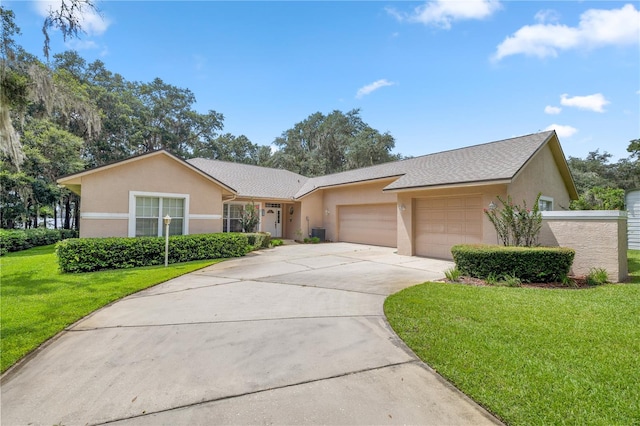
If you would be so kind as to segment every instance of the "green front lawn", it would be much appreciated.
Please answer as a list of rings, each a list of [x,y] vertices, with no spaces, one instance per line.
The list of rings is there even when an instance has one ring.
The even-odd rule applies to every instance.
[[[486,287],[441,283],[427,283],[401,291],[385,301],[385,312],[393,328],[418,356],[465,393],[510,425],[556,424],[623,425],[640,424],[640,290],[640,284],[618,284],[578,290],[494,287]],[[640,251],[629,251],[629,261],[632,283],[640,283]]]
[[[135,292],[209,265],[218,262],[210,260],[173,264],[166,268],[160,266],[76,274],[61,274],[58,270],[57,258],[54,252],[55,245],[51,245],[8,254],[0,258],[1,265],[0,300],[0,323],[1,327],[0,342],[1,361],[0,365],[2,372],[44,342],[81,318],[107,304]]]

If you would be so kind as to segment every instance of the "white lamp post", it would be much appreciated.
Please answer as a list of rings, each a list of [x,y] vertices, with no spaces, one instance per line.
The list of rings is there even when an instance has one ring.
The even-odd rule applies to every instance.
[[[164,217],[165,231],[165,267],[169,266],[168,265],[168,256],[169,236],[169,226],[171,222],[171,218],[168,214]]]

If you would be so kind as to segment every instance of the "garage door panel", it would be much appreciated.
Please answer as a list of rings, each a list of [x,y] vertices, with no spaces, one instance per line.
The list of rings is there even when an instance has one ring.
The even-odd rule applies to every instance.
[[[465,230],[466,228],[464,223],[451,223],[447,224],[447,233],[452,234],[456,234],[463,235],[465,234]]]
[[[464,222],[466,218],[466,214],[465,210],[455,209],[457,210],[451,210],[451,209],[446,212],[444,212],[441,216],[442,218],[447,220],[448,223],[455,221],[458,222]]]
[[[456,208],[461,208],[465,206],[465,202],[464,198],[449,198],[446,203],[446,207],[449,209]]]
[[[339,206],[338,211],[339,230],[338,241],[394,247],[397,247],[397,216],[395,204],[377,204],[373,205],[355,205]]]
[[[481,196],[466,198],[465,203],[465,204],[467,208],[482,209],[483,207],[483,201]]]
[[[482,239],[482,196],[477,194],[472,196],[444,197],[417,199],[415,204],[416,208],[414,238],[417,255],[451,259],[451,247],[456,244],[467,243],[480,243]]]

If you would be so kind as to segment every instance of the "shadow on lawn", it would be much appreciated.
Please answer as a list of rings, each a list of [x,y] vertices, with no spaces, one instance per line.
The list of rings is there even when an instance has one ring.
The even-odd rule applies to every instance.
[[[628,253],[628,260],[629,280],[628,282],[632,283],[636,283],[640,284],[640,250],[630,250]]]

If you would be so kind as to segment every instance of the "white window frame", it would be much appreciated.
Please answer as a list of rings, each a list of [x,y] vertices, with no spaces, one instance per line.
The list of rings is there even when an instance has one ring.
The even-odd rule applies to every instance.
[[[538,206],[538,207],[540,211],[553,211],[554,209],[554,198],[552,197],[544,196],[540,196],[539,198],[539,202],[542,201],[546,202],[550,202],[551,206],[552,207],[548,210],[544,210],[540,208],[540,202]]]
[[[174,198],[183,199],[184,207],[183,229],[181,234],[188,235],[189,233],[189,206],[190,196],[189,194],[169,193],[153,192],[133,191],[129,191],[129,212],[128,235],[130,237],[136,237],[136,197],[143,197],[168,198]],[[165,224],[161,223],[159,225],[159,236],[162,236],[162,230]],[[162,222],[162,217],[160,217],[158,221]]]
[[[230,229],[228,221],[231,219],[228,217],[224,218],[228,209],[227,205],[241,205],[244,211],[244,206],[253,203],[250,201],[245,202],[239,201],[231,201],[223,203],[223,210],[221,220],[223,221],[222,228],[222,232],[232,232],[227,230]],[[263,214],[262,203],[258,202],[253,202],[256,207],[258,213],[259,221],[257,228],[258,232],[262,230],[262,218]],[[224,231],[225,225],[225,221],[226,223],[227,231]]]

